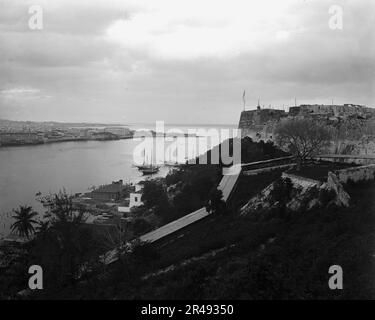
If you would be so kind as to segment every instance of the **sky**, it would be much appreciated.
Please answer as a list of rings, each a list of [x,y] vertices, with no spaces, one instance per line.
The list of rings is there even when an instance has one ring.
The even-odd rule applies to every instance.
[[[281,108],[303,103],[339,104],[354,103],[375,107],[375,1],[367,0],[187,0],[0,0],[0,118],[15,120],[80,122],[135,123],[161,121],[186,124],[236,124],[243,109],[243,93],[245,89],[246,109],[255,109],[259,97],[261,106]],[[34,12],[28,12],[32,5],[39,5],[42,10],[42,29],[31,29],[29,25]]]

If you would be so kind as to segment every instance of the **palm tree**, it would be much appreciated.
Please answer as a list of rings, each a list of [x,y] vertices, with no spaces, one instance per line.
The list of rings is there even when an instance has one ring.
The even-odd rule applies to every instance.
[[[11,225],[11,228],[12,232],[15,231],[21,236],[26,236],[28,239],[31,234],[35,232],[35,230],[33,224],[37,224],[37,221],[33,219],[34,217],[38,215],[38,213],[34,211],[33,210],[31,206],[20,206],[19,209],[13,210],[15,214],[13,217],[16,221]]]

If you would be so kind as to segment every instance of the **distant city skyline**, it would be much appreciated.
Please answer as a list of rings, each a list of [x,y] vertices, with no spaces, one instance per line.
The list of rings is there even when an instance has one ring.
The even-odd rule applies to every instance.
[[[256,109],[259,97],[261,106],[278,108],[294,106],[296,97],[298,104],[333,104],[351,103],[375,107],[375,29],[375,2],[370,0],[338,0],[333,2],[321,0],[234,0],[230,1],[196,0],[183,1],[167,0],[83,0],[37,1],[43,11],[43,30],[30,30],[29,25],[31,0],[2,0],[0,10],[0,118],[13,120],[106,123],[149,123],[159,120],[172,124],[236,124],[243,109],[243,91],[246,90],[246,110]],[[332,4],[343,9],[343,28],[335,30],[329,27]]]

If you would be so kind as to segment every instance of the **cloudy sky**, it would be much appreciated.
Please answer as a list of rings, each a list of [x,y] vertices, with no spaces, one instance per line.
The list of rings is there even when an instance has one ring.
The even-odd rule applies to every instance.
[[[277,107],[293,105],[295,96],[298,103],[339,103],[353,102],[375,107],[375,0],[258,0],[121,0],[0,0],[0,118],[23,120],[41,120],[107,122],[147,122],[162,120],[171,123],[237,123],[242,106],[242,93],[245,88],[247,109],[255,108],[259,96],[263,105]],[[43,10],[43,30],[29,29],[29,7],[38,4]],[[339,5],[343,10],[343,29],[333,29],[328,26],[333,14],[328,12],[332,5]]]

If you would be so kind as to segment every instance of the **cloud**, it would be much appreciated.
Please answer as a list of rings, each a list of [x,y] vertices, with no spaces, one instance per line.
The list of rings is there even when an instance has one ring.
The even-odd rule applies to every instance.
[[[49,99],[53,97],[51,95],[43,94],[40,89],[33,88],[27,87],[17,87],[15,88],[0,90],[0,99],[11,101],[17,101],[36,100]]]
[[[237,122],[242,100],[242,90],[246,89],[249,107],[254,107],[260,95],[263,104],[288,105],[295,97],[306,103],[323,101],[352,102],[375,105],[374,84],[375,58],[374,3],[370,0],[336,0],[335,4],[342,5],[344,10],[344,29],[335,31],[328,28],[330,2],[322,0],[245,0],[217,1],[180,0],[83,0],[37,1],[44,8],[44,30],[34,31],[28,29],[28,6],[35,2],[27,0],[2,0],[0,11],[0,113],[20,119],[36,119],[91,121],[115,121],[122,117],[128,121],[152,121],[156,119],[177,122]]]
[[[291,35],[298,27],[294,22],[294,17],[290,17],[289,21],[285,23],[285,16],[292,1],[288,0],[283,2],[271,0],[265,0],[261,2],[251,2],[243,0],[235,0],[230,2],[209,0],[205,1],[192,0],[188,2],[164,1],[158,1],[156,5],[149,1],[141,1],[140,7],[144,6],[143,10],[132,15],[126,20],[121,19],[114,22],[107,30],[107,34],[110,39],[126,48],[145,50],[158,57],[168,59],[172,58],[179,59],[185,59],[205,57],[221,57],[230,56],[257,49],[273,42],[282,33],[285,39],[286,34]],[[278,23],[280,19],[284,19],[283,30]]]
[[[27,88],[14,88],[10,89],[2,90],[1,89],[0,94],[5,95],[21,95],[38,93],[40,91],[39,89]]]
[[[6,98],[10,99],[27,98],[34,98],[36,94],[39,94],[40,90],[38,89],[23,87],[17,87],[19,88],[15,88],[0,90],[0,96]]]

